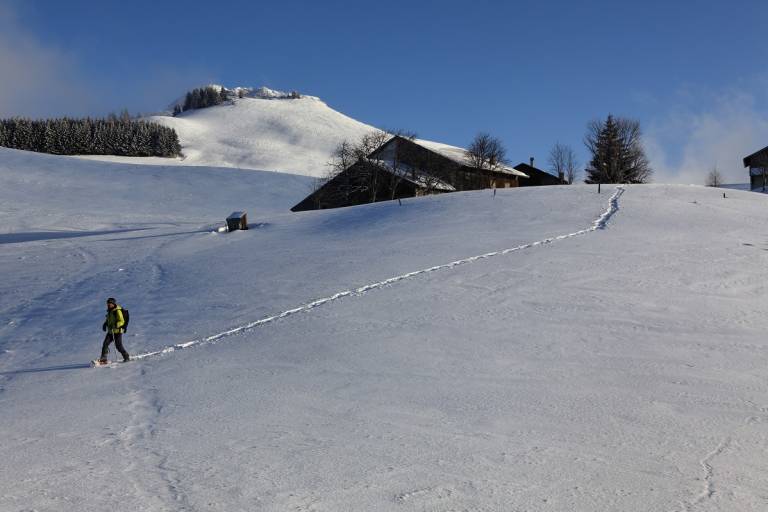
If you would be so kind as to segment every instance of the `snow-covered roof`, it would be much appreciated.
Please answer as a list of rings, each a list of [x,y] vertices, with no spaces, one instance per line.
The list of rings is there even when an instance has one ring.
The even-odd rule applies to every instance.
[[[432,151],[460,165],[474,167],[466,149],[437,142],[420,139],[409,139],[414,143]],[[529,178],[529,176],[513,167],[504,165],[494,169],[494,171],[517,176]]]

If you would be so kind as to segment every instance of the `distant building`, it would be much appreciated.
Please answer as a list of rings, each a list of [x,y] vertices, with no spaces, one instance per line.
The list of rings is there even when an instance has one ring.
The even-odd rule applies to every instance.
[[[528,175],[514,168],[502,165],[489,169],[474,167],[465,149],[430,141],[394,136],[364,159],[357,162],[323,185],[291,209],[297,211],[342,207],[374,202],[448,192],[489,188],[507,188],[520,186],[520,179],[527,179]]]
[[[424,174],[394,168],[381,161],[369,159],[355,163],[324,184],[292,208],[293,212],[344,207],[375,202],[456,191],[454,187],[439,179]]]
[[[765,192],[768,187],[768,146],[744,158],[743,161],[744,167],[749,167],[750,185],[750,190],[759,190]]]
[[[535,186],[556,185],[569,184],[562,175],[558,177],[551,174],[543,170],[537,168],[533,166],[534,160],[532,157],[530,160],[530,164],[522,163],[518,164],[514,168],[528,175],[529,179],[522,181],[520,186]]]

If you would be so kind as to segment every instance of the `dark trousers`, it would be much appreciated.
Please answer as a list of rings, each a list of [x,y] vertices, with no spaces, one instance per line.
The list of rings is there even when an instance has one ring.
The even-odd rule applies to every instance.
[[[109,346],[112,341],[114,341],[117,351],[120,352],[124,359],[127,359],[129,356],[122,343],[122,333],[114,333],[108,332],[105,337],[102,348],[101,359],[106,359],[108,354]]]

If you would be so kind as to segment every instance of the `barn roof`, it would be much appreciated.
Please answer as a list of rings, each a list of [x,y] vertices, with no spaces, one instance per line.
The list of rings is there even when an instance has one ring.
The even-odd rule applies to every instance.
[[[548,172],[530,165],[529,163],[521,162],[515,166],[516,169],[527,174],[530,177],[536,175],[540,177],[547,178],[563,183],[568,183],[558,177]]]
[[[744,167],[752,166],[753,163],[761,164],[766,158],[764,157],[768,156],[768,146],[767,146],[749,155],[743,159],[743,163]],[[760,156],[763,157],[760,162],[752,162]]]
[[[435,190],[452,192],[457,190],[452,185],[429,174],[411,167],[403,163],[399,163],[396,168],[392,161],[368,159],[371,163],[381,166],[394,175],[421,188],[431,188]]]
[[[462,148],[441,143],[422,139],[406,139],[412,142],[444,157],[460,165],[470,167],[474,167],[469,157],[468,151]],[[496,172],[528,178],[528,175],[512,167],[505,165],[493,170]]]

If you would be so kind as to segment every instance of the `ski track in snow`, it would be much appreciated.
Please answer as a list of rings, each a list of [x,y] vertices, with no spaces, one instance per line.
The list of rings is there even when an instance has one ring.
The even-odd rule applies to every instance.
[[[618,186],[610,198],[607,209],[587,228],[578,231],[533,242],[502,250],[469,257],[451,262],[411,272],[359,287],[355,289],[346,290],[299,306],[216,334],[165,347],[159,350],[133,355],[132,360],[139,360],[157,356],[169,354],[178,350],[215,342],[223,338],[238,334],[301,312],[305,312],[345,297],[362,295],[370,291],[424,274],[447,269],[489,258],[548,244],[558,241],[583,235],[606,228],[608,222],[619,209],[619,199],[626,189],[622,186]]]
[[[732,438],[728,437],[720,441],[716,448],[707,454],[699,463],[704,474],[701,479],[703,482],[703,487],[702,491],[695,500],[681,503],[681,511],[689,512],[694,510],[709,500],[713,499],[717,491],[714,479],[715,475],[715,471],[711,461],[724,453],[730,446],[732,442]]]
[[[714,469],[712,465],[712,460],[724,452],[728,447],[730,443],[730,439],[725,439],[719,443],[717,447],[699,462],[705,474],[704,479],[705,485],[703,491],[696,502],[697,505],[708,499],[710,499],[715,495],[716,491],[714,480]]]
[[[131,419],[117,435],[116,439],[126,464],[122,469],[124,481],[133,491],[133,495],[142,505],[144,510],[191,510],[185,493],[181,489],[180,480],[177,473],[168,464],[169,456],[156,448],[151,447],[156,443],[155,438],[158,420],[162,408],[156,388],[144,389],[134,388],[127,392],[128,403],[127,407],[131,413]],[[146,373],[142,369],[141,376]]]

